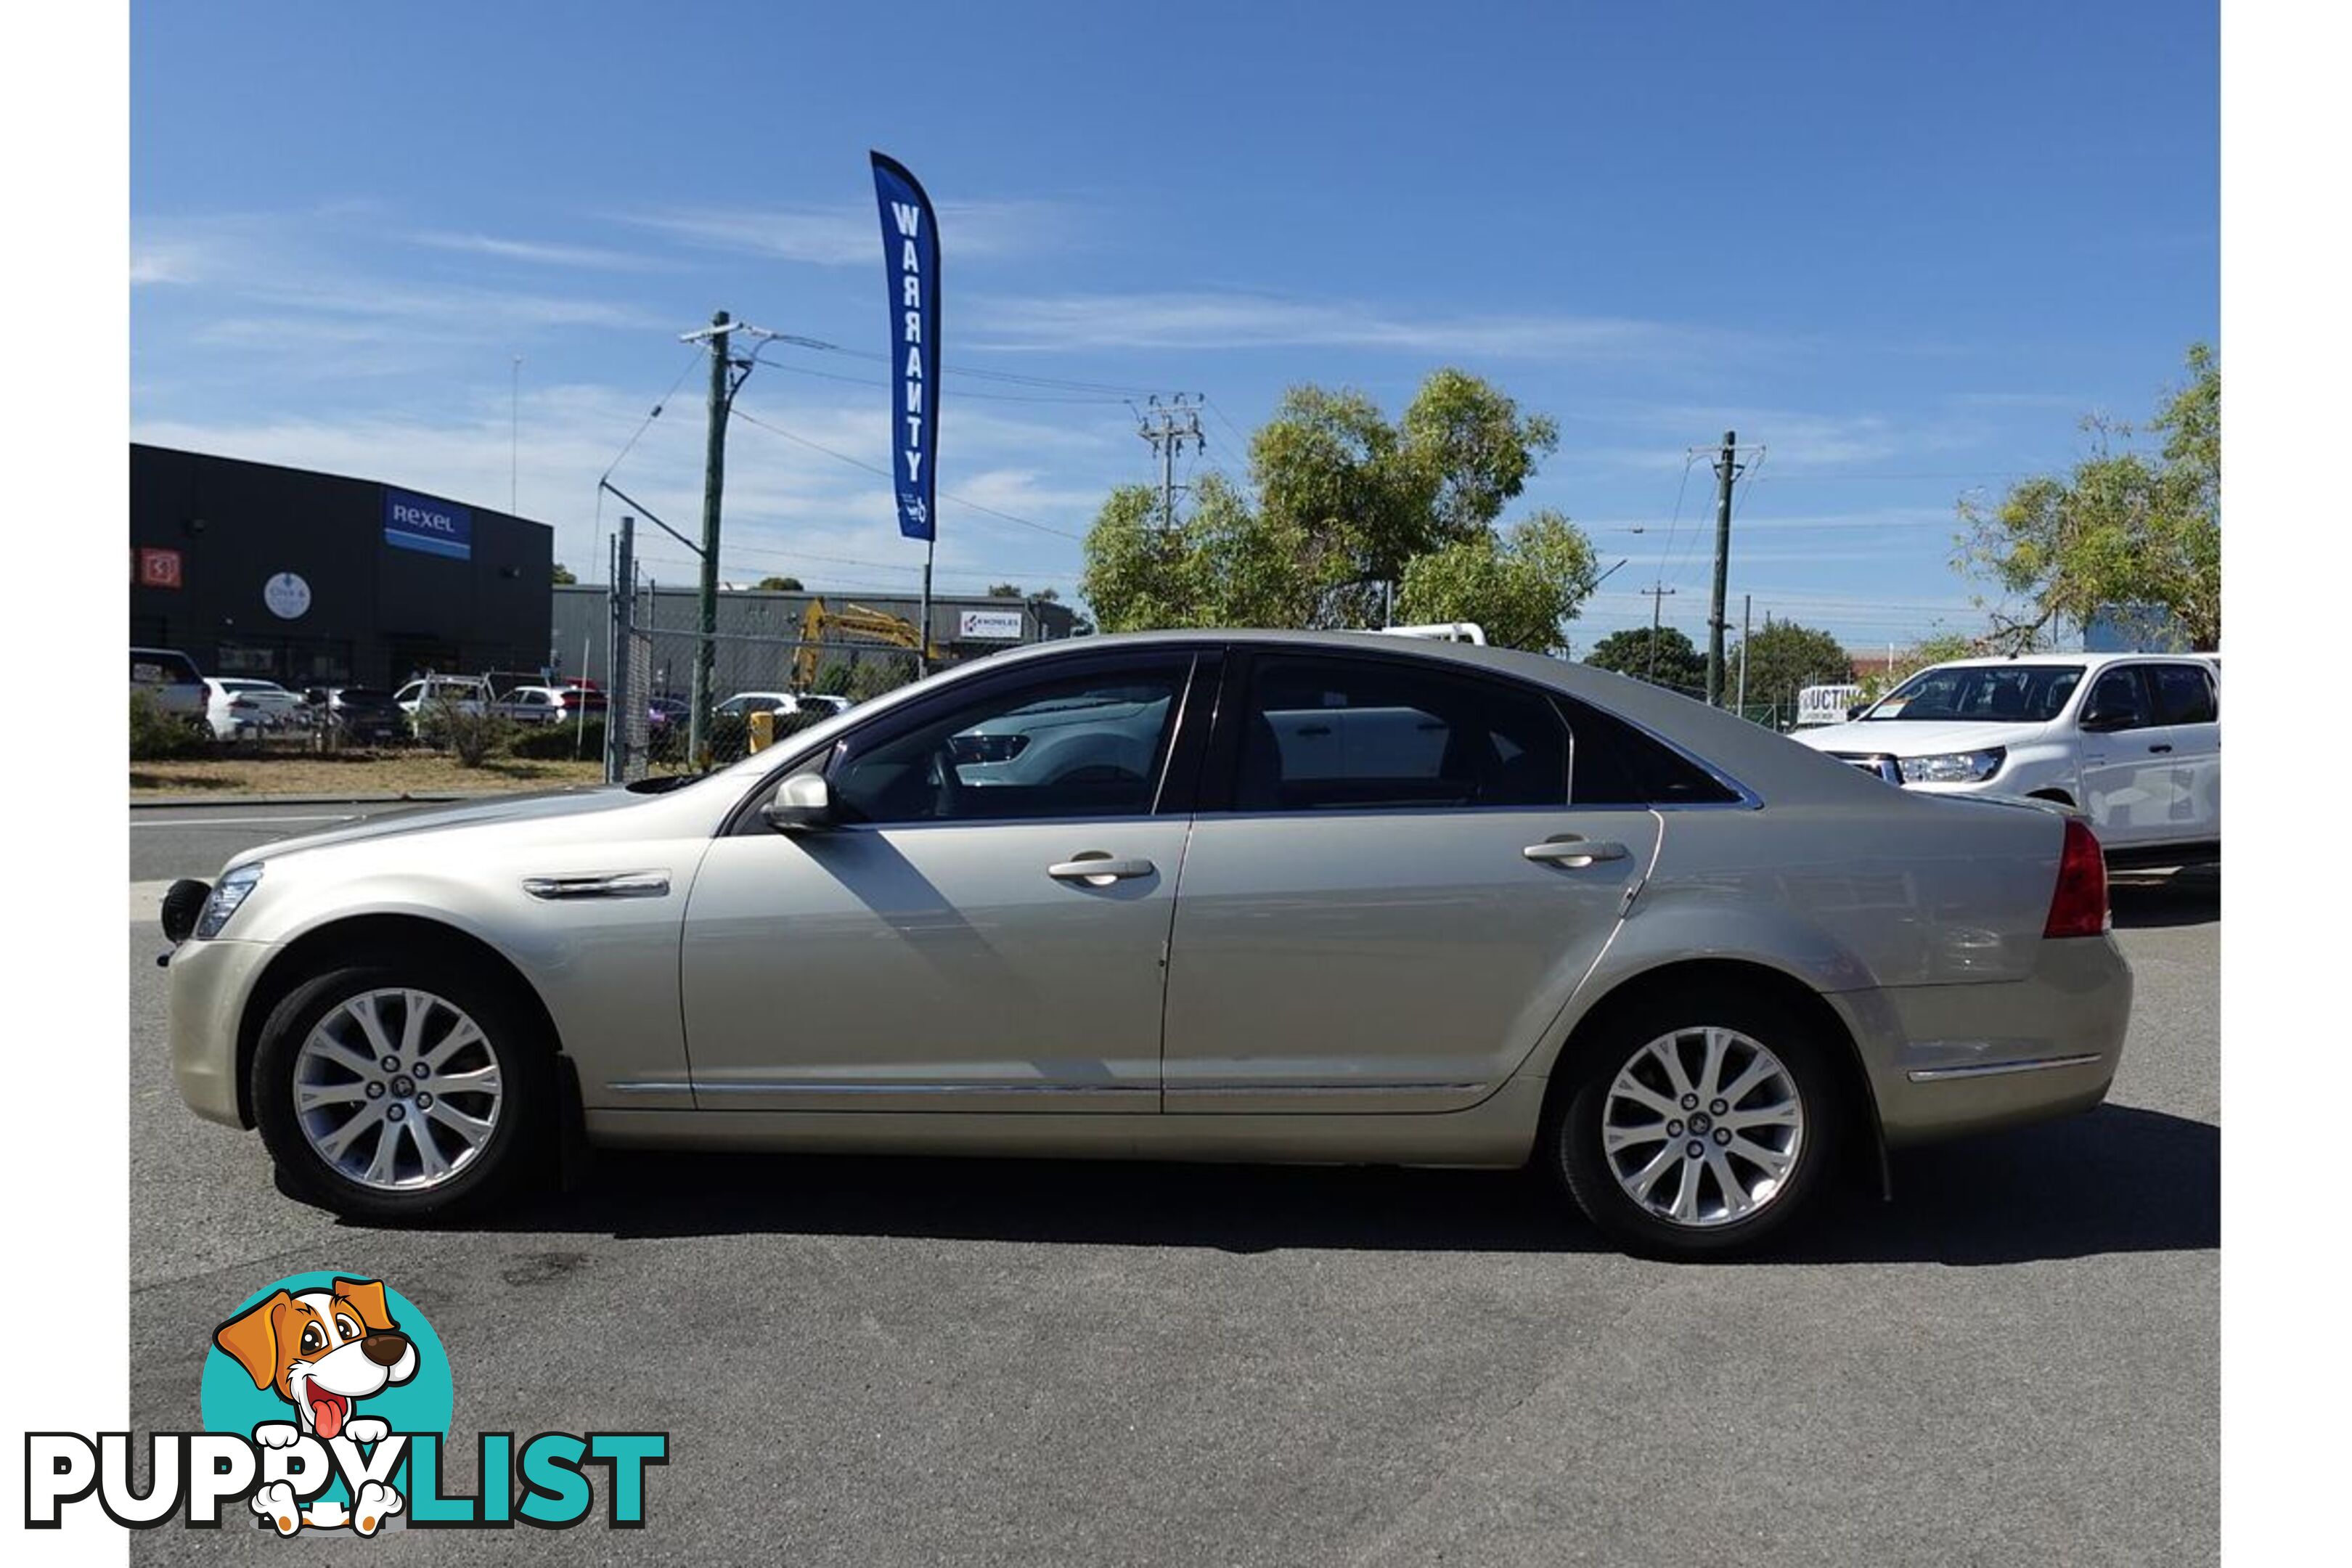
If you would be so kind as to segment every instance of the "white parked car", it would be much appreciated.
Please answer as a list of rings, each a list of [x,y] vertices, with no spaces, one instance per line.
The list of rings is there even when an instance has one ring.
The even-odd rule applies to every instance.
[[[763,711],[795,715],[803,710],[802,700],[794,694],[782,691],[747,691],[734,694],[714,706],[713,715],[746,719],[752,713]]]
[[[2221,755],[2218,662],[2198,655],[2081,654],[1978,658],[1937,665],[1914,675],[1849,723],[1798,731],[1791,738],[1907,788],[1937,793],[2041,798],[2079,807],[2092,822],[2112,864],[2159,865],[2219,857]]]
[[[302,698],[271,680],[227,677],[204,679],[206,700],[205,717],[215,737],[224,742],[298,727],[307,721],[307,710]]]
[[[493,705],[495,712],[518,723],[545,725],[574,722],[583,717],[601,720],[605,714],[608,701],[601,691],[591,691],[576,686],[524,686],[513,689]]]
[[[491,697],[489,686],[478,678],[434,675],[410,681],[396,691],[394,700],[407,716],[414,730],[421,714],[428,709],[446,702],[461,714],[471,716],[485,712]]]
[[[204,718],[208,694],[205,682],[192,658],[178,650],[133,647],[130,650],[130,681],[131,692],[149,692],[162,712],[194,723]]]

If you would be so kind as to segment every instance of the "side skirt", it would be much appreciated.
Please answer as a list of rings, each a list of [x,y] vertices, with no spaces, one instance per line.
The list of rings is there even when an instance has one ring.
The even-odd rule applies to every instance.
[[[1378,1163],[1517,1168],[1530,1157],[1544,1097],[1544,1080],[1522,1076],[1472,1109],[1454,1112],[1279,1114],[1193,1112],[1160,1114],[972,1112],[698,1110],[588,1109],[584,1115],[587,1138],[595,1146],[1026,1157],[1111,1158],[1286,1163]]]

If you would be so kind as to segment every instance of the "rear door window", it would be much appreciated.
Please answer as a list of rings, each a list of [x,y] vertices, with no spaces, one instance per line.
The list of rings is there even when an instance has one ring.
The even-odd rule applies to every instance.
[[[2218,696],[2210,673],[2199,666],[2181,664],[2151,667],[2163,723],[2178,725],[2215,722],[2218,719]]]
[[[1734,804],[1741,798],[1737,792],[1699,765],[1626,721],[1589,704],[1565,698],[1559,700],[1572,737],[1571,801],[1578,805],[1676,805]]]
[[[1565,805],[1568,799],[1568,735],[1543,696],[1513,685],[1385,660],[1270,655],[1256,660],[1242,736],[1234,807],[1248,812]]]

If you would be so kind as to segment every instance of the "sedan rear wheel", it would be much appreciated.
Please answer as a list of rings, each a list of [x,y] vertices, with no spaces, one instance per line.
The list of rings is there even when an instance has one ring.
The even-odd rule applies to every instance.
[[[339,968],[298,988],[275,1009],[263,1029],[254,1064],[254,1103],[263,1136],[285,1182],[299,1194],[352,1218],[409,1218],[494,1196],[514,1186],[531,1163],[549,1104],[545,1046],[503,989],[425,963]]]
[[[1785,1009],[1767,999],[1710,994],[1639,1008],[1611,1022],[1550,1140],[1558,1170],[1581,1207],[1599,1227],[1634,1250],[1670,1258],[1721,1256],[1752,1247],[1800,1215],[1830,1165],[1843,1112],[1826,1046]]]

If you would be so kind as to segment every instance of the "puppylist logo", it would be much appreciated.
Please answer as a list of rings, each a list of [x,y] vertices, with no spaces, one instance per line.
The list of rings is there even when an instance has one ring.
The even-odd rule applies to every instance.
[[[120,1526],[146,1529],[173,1523],[207,1530],[245,1518],[282,1536],[332,1531],[368,1538],[386,1529],[565,1528],[594,1513],[601,1489],[604,1521],[614,1529],[645,1525],[646,1470],[667,1463],[667,1433],[541,1433],[519,1442],[512,1432],[483,1432],[477,1436],[477,1486],[471,1494],[447,1487],[441,1471],[455,1405],[453,1378],[439,1338],[414,1304],[379,1280],[322,1271],[286,1278],[251,1296],[215,1329],[200,1385],[204,1431],[152,1433],[148,1489],[134,1492],[130,1433],[28,1433],[26,1441],[26,1527],[58,1528],[69,1505],[89,1503]]]

